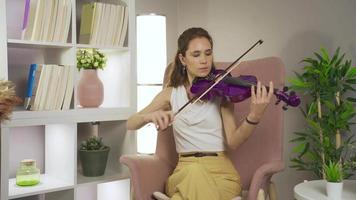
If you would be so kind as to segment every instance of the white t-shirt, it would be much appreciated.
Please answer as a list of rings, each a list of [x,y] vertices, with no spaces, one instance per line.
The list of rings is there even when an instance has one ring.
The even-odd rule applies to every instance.
[[[198,152],[217,152],[225,150],[222,121],[220,111],[220,99],[215,98],[215,100],[201,103],[200,102],[190,105],[177,115],[173,123],[173,130],[177,153]],[[189,101],[188,97],[184,86],[180,86],[172,89],[172,92],[170,102],[174,113],[185,104]]]

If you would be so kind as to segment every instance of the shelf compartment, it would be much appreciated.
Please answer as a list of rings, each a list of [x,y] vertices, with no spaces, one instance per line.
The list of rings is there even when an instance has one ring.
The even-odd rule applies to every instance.
[[[75,163],[76,157],[75,151],[76,145],[76,124],[70,123],[66,124],[49,124],[41,126],[36,126],[18,127],[10,128],[8,132],[3,133],[9,135],[3,138],[9,138],[9,162],[9,168],[8,177],[9,181],[8,190],[10,198],[15,198],[50,192],[74,187],[76,167]],[[18,169],[20,161],[27,158],[35,159],[41,172],[40,184],[32,187],[18,187],[15,182],[16,170]]]
[[[114,50],[101,50],[102,54],[103,52],[107,58],[106,67],[102,70],[98,70],[98,75],[103,84],[104,88],[104,96],[103,103],[99,106],[102,108],[130,107],[134,107],[132,97],[135,92],[135,81],[130,78],[132,74],[131,62],[130,56],[130,52],[126,51]],[[76,75],[76,83],[78,83],[81,77],[82,70]],[[81,108],[79,102],[75,102],[77,108]],[[75,90],[75,95],[77,95],[76,88]]]
[[[129,177],[129,172],[127,168],[119,162],[119,157],[124,154],[132,154],[136,153],[136,142],[135,134],[133,134],[129,131],[126,130],[126,121],[110,121],[106,122],[100,122],[99,126],[91,123],[79,123],[77,129],[78,135],[77,142],[78,140],[78,145],[77,149],[79,149],[81,142],[93,135],[97,135],[103,138],[103,143],[111,148],[109,154],[106,168],[104,176],[92,177],[83,177],[81,170],[82,169],[78,155],[77,160],[78,158],[77,164],[78,162],[77,184],[83,184],[93,182],[101,183],[110,181],[114,180],[118,180]]]
[[[88,46],[89,48],[93,48],[89,46],[95,46],[95,48],[109,48],[118,49],[128,47],[129,28],[131,24],[130,23],[130,15],[132,11],[131,12],[130,1],[128,0],[116,1],[110,0],[106,1],[86,0],[85,1],[81,0],[76,0],[76,29],[77,45],[81,47],[83,47]],[[107,5],[111,4],[124,6],[128,6],[129,18],[129,20],[127,26],[127,33],[122,46],[118,46],[99,45],[101,44],[95,45],[91,45],[84,43],[80,43],[80,34],[82,10],[83,5],[88,3],[92,3],[93,2],[97,2],[107,4]],[[115,26],[107,26],[105,27],[99,27],[100,30],[104,30],[101,28],[105,28],[104,32],[107,34],[110,34],[110,28],[115,28]],[[109,12],[111,11],[103,13],[102,14],[100,18],[105,18],[105,14],[111,13]],[[103,23],[98,22],[101,24],[99,26],[106,23],[108,25],[110,25],[110,20]],[[114,17],[118,18],[120,17],[116,15]],[[112,32],[115,32],[115,30],[111,30]],[[103,42],[105,41],[101,41],[99,42]],[[114,33],[112,34],[115,35]]]
[[[24,99],[26,93],[28,76],[30,69],[30,64],[49,64],[64,65],[68,65],[74,68],[75,66],[75,50],[66,48],[20,48],[12,47],[8,49],[8,79],[14,83],[16,87],[16,95],[23,99]],[[73,103],[71,107],[73,109]]]
[[[14,178],[9,180],[9,199],[13,199],[17,198],[30,196],[40,194],[57,191],[66,190],[72,188],[74,188],[74,185],[67,182],[61,181],[59,180],[55,177],[51,177],[50,175],[46,174],[41,174],[40,179],[41,180],[39,184],[34,186],[26,187],[21,187],[16,185],[16,179]]]
[[[25,6],[26,0],[6,0],[6,12],[7,32],[7,38],[11,39],[20,40],[21,38],[22,32],[22,28],[24,16]],[[68,43],[71,43],[72,39],[72,31],[73,25],[72,23],[73,21],[71,16],[69,27],[69,30],[67,40]],[[72,8],[72,14],[74,13]],[[59,31],[61,30],[56,30]]]

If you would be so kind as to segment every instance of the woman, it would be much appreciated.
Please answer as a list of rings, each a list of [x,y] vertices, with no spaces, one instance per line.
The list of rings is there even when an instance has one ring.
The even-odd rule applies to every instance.
[[[235,149],[251,134],[258,123],[271,99],[274,91],[268,90],[258,82],[257,88],[251,87],[251,97],[250,112],[239,126],[235,125],[234,112],[234,105],[217,98],[208,102],[199,102],[184,110],[175,117],[174,113],[193,97],[189,90],[195,78],[207,76],[214,67],[213,62],[213,40],[207,31],[201,28],[190,28],[183,32],[178,39],[178,49],[169,81],[168,86],[160,92],[148,106],[128,119],[127,126],[129,130],[136,130],[148,123],[154,123],[158,130],[163,130],[172,124],[177,151],[179,155],[179,161],[173,173],[166,182],[166,193],[172,199],[192,199],[197,200],[216,199],[229,200],[241,194],[241,184],[239,175],[225,153],[227,148]],[[273,88],[273,83],[269,82],[269,88]]]

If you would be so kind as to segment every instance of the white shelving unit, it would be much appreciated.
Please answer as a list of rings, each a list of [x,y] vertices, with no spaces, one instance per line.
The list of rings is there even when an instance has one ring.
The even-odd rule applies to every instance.
[[[26,111],[20,106],[15,108],[10,120],[1,124],[1,185],[0,194],[1,200],[15,199],[20,200],[38,199],[53,200],[106,200],[109,196],[113,199],[128,199],[130,192],[129,170],[118,162],[121,154],[136,153],[136,136],[126,130],[126,119],[136,111],[136,49],[135,26],[135,0],[116,1],[108,0],[100,0],[100,2],[125,2],[129,9],[129,15],[128,32],[123,47],[99,45],[78,44],[79,37],[81,9],[82,5],[97,0],[71,0],[72,6],[71,24],[67,43],[21,40],[21,29],[24,11],[25,0],[0,0],[0,79],[9,80],[15,83],[17,95],[23,98],[25,93],[28,72],[30,63],[47,64],[62,64],[76,66],[76,50],[82,48],[97,48],[105,54],[108,59],[106,69],[97,72],[104,85],[104,103],[98,108],[83,108],[79,106],[76,96],[76,86],[82,73],[75,71],[74,90],[70,110],[56,111]],[[111,147],[105,174],[99,177],[84,177],[81,172],[81,168],[77,154],[80,143],[90,135],[93,128],[92,122],[99,122],[99,136],[103,138],[104,143]],[[15,174],[21,160],[27,158],[34,158],[37,162],[37,166],[41,172],[40,184],[29,187],[20,187],[16,185]]]

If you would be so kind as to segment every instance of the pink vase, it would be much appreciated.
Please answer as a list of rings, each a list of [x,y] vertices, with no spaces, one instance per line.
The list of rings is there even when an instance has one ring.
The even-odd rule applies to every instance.
[[[97,74],[97,70],[91,69],[86,69],[85,71],[84,69],[80,80],[77,87],[77,96],[79,103],[82,107],[99,107],[102,103],[104,94],[103,85]]]

